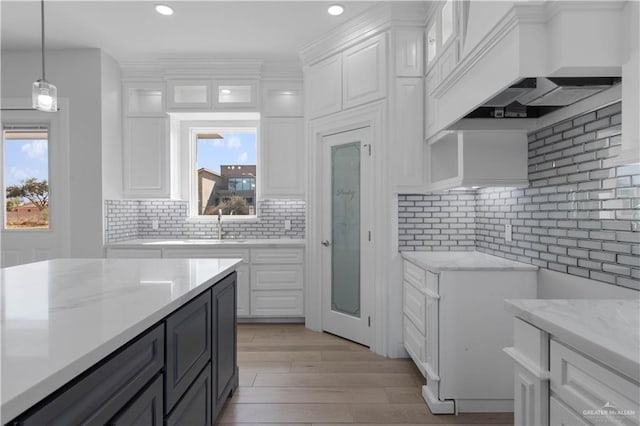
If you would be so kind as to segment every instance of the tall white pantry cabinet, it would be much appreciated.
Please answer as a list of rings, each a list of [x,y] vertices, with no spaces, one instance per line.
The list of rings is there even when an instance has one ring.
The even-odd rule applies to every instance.
[[[528,299],[537,297],[536,267],[476,252],[404,252],[403,306],[404,346],[427,381],[421,393],[433,413],[448,414],[460,412],[513,411],[513,376],[508,357],[502,352],[502,348],[511,344],[513,327],[509,313],[504,308],[504,299]]]

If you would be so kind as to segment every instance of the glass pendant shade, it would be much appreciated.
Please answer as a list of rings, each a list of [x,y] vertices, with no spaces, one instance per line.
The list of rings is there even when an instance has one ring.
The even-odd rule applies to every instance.
[[[46,112],[55,112],[58,110],[57,101],[57,90],[56,86],[44,80],[38,80],[32,84],[32,105],[35,109]]]

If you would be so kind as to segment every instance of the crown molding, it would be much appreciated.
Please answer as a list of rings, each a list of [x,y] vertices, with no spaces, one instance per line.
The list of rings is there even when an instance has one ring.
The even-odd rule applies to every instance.
[[[177,58],[161,58],[157,60],[146,62],[128,62],[121,64],[122,79],[129,80],[141,78],[148,79],[169,79],[174,78],[178,79],[201,78],[242,79],[260,79],[264,61],[259,59],[224,59],[202,58]]]
[[[386,2],[373,6],[360,15],[342,24],[318,39],[304,46],[298,51],[303,67],[311,65],[361,42],[369,38],[389,29],[393,26],[422,26],[429,7],[428,2],[417,1],[413,2]]]

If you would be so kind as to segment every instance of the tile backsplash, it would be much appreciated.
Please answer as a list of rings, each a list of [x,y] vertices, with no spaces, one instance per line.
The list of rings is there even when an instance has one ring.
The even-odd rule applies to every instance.
[[[529,188],[487,188],[465,193],[452,192],[424,195],[399,195],[399,250],[476,250],[562,272],[640,290],[640,165],[614,166],[611,160],[620,148],[620,102],[528,134],[529,136]],[[513,226],[512,242],[506,242],[504,230],[507,223]]]
[[[217,221],[193,218],[188,218],[188,202],[179,200],[105,200],[105,217],[106,243],[112,243],[136,238],[198,239],[217,238]],[[305,202],[301,200],[279,199],[261,200],[258,218],[252,219],[223,220],[223,233],[225,237],[260,239],[292,238],[301,239],[305,237]],[[284,223],[285,219],[291,220],[291,230],[285,230]],[[158,220],[158,229],[153,229],[153,220]]]

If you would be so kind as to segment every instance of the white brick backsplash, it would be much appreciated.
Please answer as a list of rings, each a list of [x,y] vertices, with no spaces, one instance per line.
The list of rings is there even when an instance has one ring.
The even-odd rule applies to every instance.
[[[106,241],[108,243],[140,238],[155,239],[159,238],[176,239],[200,239],[217,238],[217,221],[213,221],[194,218],[188,218],[188,202],[175,200],[105,200]],[[303,239],[305,235],[305,202],[301,200],[284,200],[270,199],[259,202],[259,213],[257,219],[227,220],[223,221],[223,233],[225,237],[257,239],[271,239],[286,238]],[[291,220],[291,230],[285,232],[284,225],[285,218]],[[152,229],[152,220],[159,220],[159,230]]]
[[[618,152],[610,150],[611,146],[620,144],[620,102],[529,134],[529,188],[488,188],[460,193],[451,192],[423,195],[399,195],[399,218],[399,250],[476,250],[558,271],[635,289],[640,287],[640,165],[613,166],[610,158]],[[513,242],[504,241],[504,226],[508,219],[513,226]],[[461,212],[460,204],[462,196],[472,210],[465,210],[465,227],[457,214]],[[410,208],[413,222],[401,220]]]

